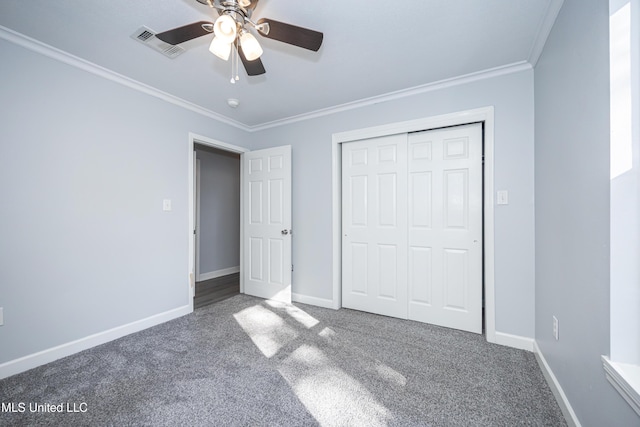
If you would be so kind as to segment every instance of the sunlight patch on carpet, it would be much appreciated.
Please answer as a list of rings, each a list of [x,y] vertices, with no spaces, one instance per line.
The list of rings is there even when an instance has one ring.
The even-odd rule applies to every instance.
[[[245,309],[233,315],[235,319],[249,337],[262,353],[268,358],[274,356],[284,345],[298,337],[299,334],[294,329],[287,325],[283,319],[275,313],[259,305],[256,305]]]
[[[299,399],[314,418],[322,425],[356,425],[379,426],[387,425],[392,418],[390,411],[378,402],[374,395],[359,382],[337,366],[317,347],[305,344],[297,348],[288,358],[283,361],[278,370],[292,388]]]
[[[376,359],[376,364],[375,368],[380,378],[394,385],[402,387],[406,386],[407,382],[406,377],[397,371],[381,362]]]
[[[283,310],[291,317],[298,322],[307,328],[310,329],[319,324],[319,321],[304,311],[292,305],[273,300],[266,300],[265,303],[270,306],[278,309]]]

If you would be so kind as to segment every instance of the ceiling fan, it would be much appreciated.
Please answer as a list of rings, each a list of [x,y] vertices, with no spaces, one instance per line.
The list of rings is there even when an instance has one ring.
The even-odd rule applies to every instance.
[[[214,37],[209,48],[212,53],[225,61],[229,59],[233,45],[235,47],[248,75],[253,76],[264,74],[266,71],[260,59],[263,51],[258,41],[248,28],[254,28],[261,36],[314,51],[318,51],[323,41],[323,33],[309,29],[265,18],[261,18],[256,22],[251,19],[252,14],[259,0],[196,0],[217,10],[218,16],[215,22],[200,21],[156,34],[157,38],[171,45],[176,45],[192,39],[213,33]]]

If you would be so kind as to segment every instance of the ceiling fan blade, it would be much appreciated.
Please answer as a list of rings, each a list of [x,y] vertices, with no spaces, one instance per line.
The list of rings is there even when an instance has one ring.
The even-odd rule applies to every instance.
[[[268,31],[262,30],[258,27],[258,31],[265,37],[314,51],[318,51],[323,41],[323,33],[270,19],[263,18],[257,21],[257,25],[268,24]]]
[[[160,33],[156,34],[156,38],[157,38],[171,45],[176,45],[204,35],[211,34],[212,31],[210,31],[203,26],[213,29],[213,23],[206,21],[201,21],[176,28]]]
[[[259,57],[252,61],[247,60],[243,52],[242,48],[240,44],[236,42],[236,46],[241,60],[248,75],[251,76],[255,76],[260,75],[265,73],[266,71]]]

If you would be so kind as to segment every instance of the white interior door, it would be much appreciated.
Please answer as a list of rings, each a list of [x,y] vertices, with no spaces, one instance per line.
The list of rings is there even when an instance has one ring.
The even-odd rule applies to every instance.
[[[343,307],[403,318],[407,317],[406,255],[407,251],[406,212],[407,185],[406,178],[406,134],[402,134],[343,144],[342,167],[342,194],[343,217],[342,221],[343,243],[342,247],[343,259]]]
[[[343,233],[342,294],[344,307],[430,323],[477,333],[482,333],[482,129],[481,123],[422,132],[389,136],[342,144],[342,229]]]
[[[291,303],[291,146],[283,146],[273,148],[248,152],[243,154],[243,220],[244,224],[243,267],[244,293],[251,295]]]
[[[482,124],[468,125],[409,134],[408,140],[409,209],[408,228],[408,279],[409,295],[408,318],[424,322],[477,333],[482,333],[482,175]]]

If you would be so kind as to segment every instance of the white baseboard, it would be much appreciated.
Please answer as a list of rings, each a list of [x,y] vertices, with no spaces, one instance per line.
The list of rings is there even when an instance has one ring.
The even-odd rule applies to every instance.
[[[208,280],[227,275],[232,274],[239,273],[240,269],[239,265],[234,267],[231,267],[210,272],[204,273],[200,273],[195,281],[203,281]]]
[[[181,307],[151,316],[147,318],[101,332],[73,341],[35,353],[0,364],[0,379],[8,377],[59,359],[122,337],[180,317],[193,312],[192,306],[187,305]]]
[[[535,340],[532,338],[524,337],[495,331],[495,339],[494,343],[518,349],[525,350],[532,352],[534,351],[534,346]]]
[[[539,365],[546,380],[558,403],[566,421],[569,426],[582,427],[575,413],[572,408],[568,399],[554,374],[540,350],[537,343],[534,340],[534,352]]]
[[[317,306],[325,308],[334,309],[334,305],[333,300],[309,296],[301,294],[292,293],[292,301],[301,303],[311,305]]]

